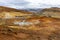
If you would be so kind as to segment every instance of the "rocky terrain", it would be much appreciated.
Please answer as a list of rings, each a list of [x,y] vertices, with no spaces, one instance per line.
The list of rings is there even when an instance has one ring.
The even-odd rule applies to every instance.
[[[52,16],[48,15],[50,13],[46,12],[47,15],[45,15],[45,11],[47,10],[48,11],[50,12],[49,10],[50,10],[50,9],[48,10],[48,9],[46,9],[41,12],[42,13],[42,15],[37,15],[31,12],[29,12],[24,10],[17,10],[12,8],[8,8],[8,7],[2,7],[2,6],[0,7],[0,40],[60,40],[60,18],[59,17],[57,18],[57,17],[52,17]],[[58,10],[54,8],[54,10],[57,10],[58,11]],[[53,9],[51,9],[52,11]],[[57,14],[58,15],[59,12]],[[54,11],[56,13],[55,11]],[[44,15],[43,14],[44,13]],[[38,14],[38,13],[37,13]],[[52,13],[51,13],[52,14]],[[53,14],[54,14],[54,13]],[[54,15],[53,16],[54,16]]]

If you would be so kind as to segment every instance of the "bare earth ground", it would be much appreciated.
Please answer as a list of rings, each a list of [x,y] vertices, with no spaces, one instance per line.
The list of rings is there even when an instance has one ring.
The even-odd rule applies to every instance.
[[[24,27],[20,28],[18,25],[18,28],[12,28],[7,26],[9,25],[0,25],[0,40],[60,40],[60,19],[52,18],[44,17],[42,17],[38,19],[35,19],[40,21],[39,25],[35,25],[33,26],[35,27],[31,26],[27,28],[26,26],[26,28]],[[32,20],[31,18],[30,20]],[[30,28],[31,27],[33,28]]]

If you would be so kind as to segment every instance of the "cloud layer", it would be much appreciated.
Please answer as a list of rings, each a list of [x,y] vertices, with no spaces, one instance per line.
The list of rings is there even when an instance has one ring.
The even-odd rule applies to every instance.
[[[54,7],[60,7],[60,0],[0,0],[0,6],[6,6],[19,9],[20,7],[20,9],[27,8],[41,8]]]

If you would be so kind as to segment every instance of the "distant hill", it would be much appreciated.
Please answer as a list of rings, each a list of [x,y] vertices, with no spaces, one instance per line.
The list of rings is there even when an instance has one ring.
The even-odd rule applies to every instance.
[[[43,10],[41,8],[39,9],[24,9],[31,12],[37,12]]]
[[[41,11],[43,17],[44,16],[57,18],[60,18],[60,8],[54,7],[50,8],[46,8]]]
[[[60,13],[60,8],[54,7],[50,7],[52,8],[48,8],[41,10],[44,11],[53,11],[58,12],[59,11]]]

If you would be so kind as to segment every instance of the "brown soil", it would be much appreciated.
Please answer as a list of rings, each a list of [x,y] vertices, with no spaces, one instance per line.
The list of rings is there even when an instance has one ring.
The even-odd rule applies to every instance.
[[[0,25],[0,40],[60,40],[60,19],[54,18],[42,17],[36,20],[40,20],[41,23],[38,25],[33,26],[35,27],[31,26],[34,28],[29,29],[30,25],[27,29],[27,26],[26,28],[24,27],[20,28],[18,25],[19,29],[15,28],[8,27],[8,25]],[[31,18],[31,20],[32,20],[32,19]],[[34,20],[35,20],[35,19],[34,18]],[[28,21],[29,21],[29,20],[28,19]],[[25,28],[25,29],[24,30],[24,28]],[[36,30],[35,31],[35,29],[36,29]]]

